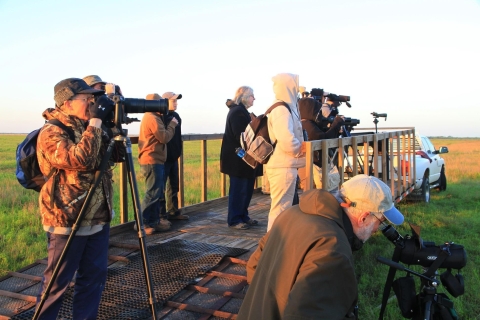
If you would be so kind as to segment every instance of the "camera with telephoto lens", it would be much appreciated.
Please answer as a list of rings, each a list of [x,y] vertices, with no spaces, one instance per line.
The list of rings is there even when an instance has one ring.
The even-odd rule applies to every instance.
[[[120,87],[112,83],[107,83],[105,86],[105,95],[114,101],[115,105],[114,109],[110,115],[105,118],[105,124],[112,129],[115,126],[119,127],[121,123],[126,124],[139,121],[137,118],[129,118],[128,113],[135,113],[158,112],[163,115],[168,114],[169,112],[169,99],[150,100],[133,98],[127,98],[123,97]]]
[[[347,101],[350,101],[350,96],[342,95],[337,95],[333,93],[324,92],[324,90],[319,88],[313,88],[310,93],[310,97],[316,100],[322,104],[322,108],[329,108],[329,114],[326,118],[321,111],[316,116],[315,122],[320,129],[325,132],[329,129],[331,124],[334,122],[335,118],[339,113],[338,107],[344,102],[346,103],[349,108],[351,108],[351,104]],[[348,117],[344,117],[344,129],[344,135],[348,135],[345,131],[349,132],[353,130],[354,127],[360,123],[360,120]]]
[[[118,127],[121,124],[128,124],[133,122],[140,121],[136,118],[132,118],[128,117],[128,113],[136,113],[157,112],[163,115],[169,114],[169,108],[168,99],[150,100],[134,98],[124,98],[121,94],[116,94],[110,97],[114,101],[115,105],[114,109],[110,115],[106,117],[105,121],[107,126],[111,127],[116,126]]]

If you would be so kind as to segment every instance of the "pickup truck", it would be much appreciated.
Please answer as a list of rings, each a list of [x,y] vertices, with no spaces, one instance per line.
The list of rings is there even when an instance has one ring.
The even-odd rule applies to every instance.
[[[428,137],[421,135],[415,135],[415,166],[416,178],[413,192],[408,196],[412,200],[422,201],[426,203],[430,203],[430,190],[435,188],[442,192],[447,189],[447,179],[445,171],[445,160],[439,155],[448,153],[448,148],[445,146],[436,149]],[[407,167],[407,175],[408,173],[408,165]]]
[[[415,179],[413,189],[407,195],[407,200],[422,201],[426,203],[430,203],[430,190],[435,188],[441,191],[446,190],[447,184],[447,180],[445,170],[445,160],[439,155],[448,153],[448,148],[443,146],[438,149],[435,148],[428,137],[421,135],[416,135],[413,143],[408,144],[414,147],[415,165]],[[396,144],[396,140],[394,140],[392,153],[393,157],[393,163],[395,167],[394,180],[403,179],[405,174],[407,180],[410,180],[410,172],[413,161],[412,156],[405,161],[402,158],[402,145],[399,153]],[[353,157],[349,156],[345,158],[344,168],[350,168],[353,161]],[[378,160],[379,175],[381,175],[382,158],[379,155]],[[370,159],[370,170],[369,174],[372,174],[371,161]],[[347,170],[346,172],[350,177],[351,171]],[[359,151],[359,153],[360,159],[364,156]],[[363,173],[362,167],[358,173]],[[400,165],[397,161],[401,161]]]
[[[342,165],[338,165],[339,173],[328,171],[328,168],[322,168],[323,183],[329,182],[330,176],[339,175],[345,181],[357,174],[363,174],[374,175],[389,185],[396,203],[404,199],[422,201],[426,203],[430,203],[430,191],[435,188],[442,191],[447,189],[447,180],[444,159],[440,156],[448,152],[448,148],[443,146],[436,150],[428,137],[417,134],[412,126],[407,128],[385,128],[383,132],[376,133],[370,132],[371,128],[360,128],[354,133],[339,139],[328,139],[306,142],[307,163],[304,175],[300,173],[301,187],[307,190],[314,188],[316,184],[314,180],[315,172],[314,168],[310,169],[309,166],[314,164],[315,158],[321,154],[323,163],[337,164],[343,162]]]

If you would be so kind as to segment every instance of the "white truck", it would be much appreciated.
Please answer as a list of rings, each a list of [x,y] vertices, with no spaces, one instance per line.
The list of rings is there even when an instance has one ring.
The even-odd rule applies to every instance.
[[[445,160],[440,156],[443,154],[448,153],[448,148],[445,146],[436,149],[428,137],[421,135],[415,135],[415,149],[416,153],[415,166],[416,178],[414,190],[410,195],[411,199],[415,200],[419,200],[427,203],[430,202],[430,189],[436,188],[440,191],[446,190],[447,186],[447,181],[445,169]]]
[[[381,179],[391,188],[394,201],[399,202],[406,198],[412,200],[430,202],[430,190],[436,188],[440,191],[446,190],[447,184],[445,161],[440,155],[448,152],[448,148],[443,146],[436,150],[429,138],[415,133],[415,127],[394,128],[382,128],[382,132],[376,133],[370,132],[371,128],[362,128],[356,129],[354,134],[342,138],[307,141],[305,145],[306,157],[305,173],[301,176],[302,188],[307,191],[315,187],[314,178],[314,162],[321,157],[323,163],[335,164],[338,168],[337,173],[332,173],[328,166],[321,167],[322,184],[329,185],[330,178],[339,172],[341,181],[345,181],[357,174],[364,174],[373,175]]]
[[[410,177],[414,176],[409,174],[414,162],[415,164],[415,180],[413,184],[413,190],[407,192],[407,199],[417,201],[430,202],[430,190],[435,188],[441,191],[446,190],[447,184],[447,180],[445,170],[445,160],[439,155],[448,153],[448,148],[443,146],[436,150],[428,137],[421,135],[415,135],[415,139],[414,143],[407,143],[411,146],[415,146],[411,156],[406,156],[403,152],[403,147],[397,148],[397,144],[395,138],[393,141],[393,149],[388,153],[393,156],[394,174],[394,180],[403,179],[406,175],[406,179],[410,181]],[[344,167],[347,168],[352,167],[353,159],[353,155],[346,157]],[[373,170],[371,162],[373,155],[371,146],[369,149],[369,174],[373,174]],[[378,156],[377,169],[381,176],[382,168],[382,157]],[[359,159],[364,159],[363,150],[359,152]],[[360,166],[358,173],[364,173],[365,170]],[[415,155],[415,162],[412,160]],[[405,157],[408,161],[403,161]]]

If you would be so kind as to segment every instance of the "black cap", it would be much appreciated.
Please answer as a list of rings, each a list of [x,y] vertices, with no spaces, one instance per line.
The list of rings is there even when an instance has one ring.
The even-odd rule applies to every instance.
[[[92,89],[84,80],[77,78],[69,78],[61,81],[56,84],[54,88],[54,99],[57,106],[61,106],[67,100],[71,98],[77,94],[87,94],[100,95],[106,93],[102,90]]]

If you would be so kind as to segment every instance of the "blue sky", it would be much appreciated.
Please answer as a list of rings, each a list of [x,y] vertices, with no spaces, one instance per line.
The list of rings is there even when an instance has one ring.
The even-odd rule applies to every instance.
[[[299,73],[300,84],[308,89],[319,87],[331,92],[351,96],[352,109],[342,104],[339,111],[346,116],[360,119],[360,127],[373,127],[371,112],[388,113],[387,121],[381,119],[379,127],[415,127],[419,133],[431,136],[480,137],[479,115],[480,63],[480,2],[471,0],[345,0],[285,1],[279,0],[205,1],[89,1],[34,1],[0,0],[0,96],[1,102],[0,133],[28,133],[43,124],[41,114],[46,108],[54,106],[53,87],[61,79],[96,74],[105,80],[120,85],[126,98],[144,98],[149,93],[171,91],[184,94],[177,108],[183,120],[182,132],[187,133],[223,133],[227,109],[225,102],[239,86],[248,85],[254,89],[256,101],[250,110],[257,114],[263,113],[273,101],[271,77],[280,72]],[[123,126],[133,134],[138,133],[139,123]],[[143,114],[132,115],[140,119]]]

